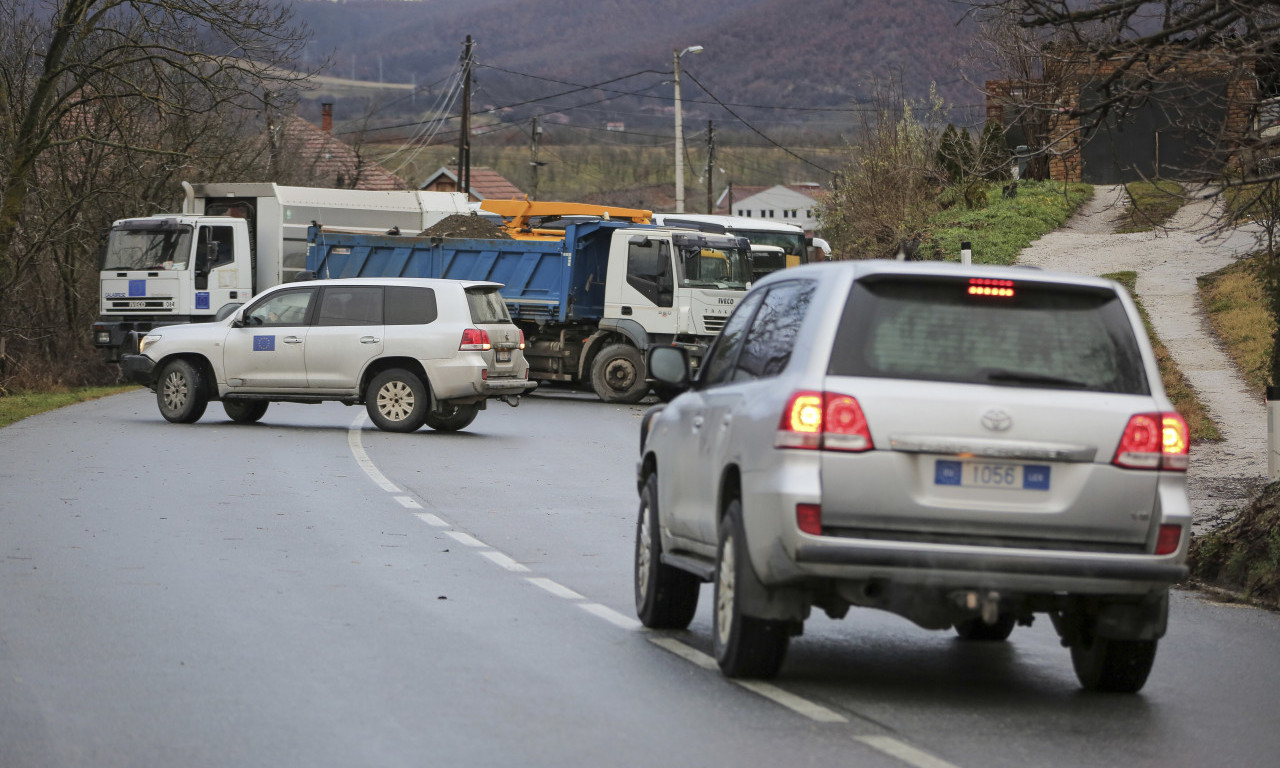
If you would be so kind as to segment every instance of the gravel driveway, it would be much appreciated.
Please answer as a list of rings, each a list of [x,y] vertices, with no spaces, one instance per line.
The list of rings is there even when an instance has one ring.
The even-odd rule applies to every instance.
[[[1125,205],[1122,187],[1096,187],[1094,197],[1064,227],[1039,239],[1021,253],[1019,263],[1048,269],[1090,275],[1129,270],[1137,272],[1136,291],[1157,333],[1203,402],[1225,439],[1219,443],[1193,444],[1187,486],[1193,509],[1193,531],[1199,533],[1230,517],[1267,481],[1267,426],[1264,393],[1249,391],[1234,365],[1212,333],[1198,297],[1196,278],[1222,268],[1256,249],[1259,237],[1253,228],[1242,228],[1220,236],[1213,233],[1213,201],[1195,201],[1183,207],[1162,231],[1126,234],[1113,232]]]

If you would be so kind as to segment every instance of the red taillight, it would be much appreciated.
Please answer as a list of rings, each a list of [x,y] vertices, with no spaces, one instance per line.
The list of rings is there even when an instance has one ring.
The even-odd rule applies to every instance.
[[[525,340],[525,336],[523,330],[519,330],[519,349],[524,350],[526,344]]]
[[[1187,425],[1181,416],[1175,412],[1137,414],[1131,417],[1123,433],[1113,461],[1116,466],[1137,469],[1158,469],[1185,471],[1189,463],[1189,442]]]
[[[1158,555],[1167,555],[1175,553],[1178,549],[1180,544],[1182,529],[1181,525],[1171,524],[1162,524],[1159,529],[1155,554]]]
[[[468,328],[463,331],[461,342],[459,348],[460,351],[472,350],[479,351],[484,351],[492,348],[488,334],[485,330],[476,328]]]
[[[775,447],[819,449],[856,452],[870,450],[873,446],[863,411],[855,398],[835,393],[797,392],[790,399],[781,417],[775,441]]]
[[[821,508],[819,504],[806,504],[802,503],[796,505],[796,519],[799,530],[805,533],[815,535],[822,535]]]

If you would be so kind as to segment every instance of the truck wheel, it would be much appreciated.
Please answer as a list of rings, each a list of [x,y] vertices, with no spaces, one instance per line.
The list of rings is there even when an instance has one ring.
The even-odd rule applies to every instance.
[[[1143,687],[1152,668],[1157,647],[1157,640],[1119,640],[1089,636],[1071,647],[1072,663],[1079,682],[1086,690],[1108,692],[1135,693]]]
[[[637,403],[648,393],[647,374],[643,356],[639,350],[627,344],[614,344],[606,347],[597,354],[592,364],[591,380],[594,390],[604,402]]]
[[[203,375],[199,368],[185,360],[177,359],[165,365],[158,379],[156,390],[157,401],[160,412],[165,419],[174,423],[193,423],[199,420],[207,408],[208,399],[204,386]]]
[[[269,402],[264,400],[249,400],[223,399],[222,404],[227,416],[235,423],[246,424],[256,423],[264,416],[268,408]]]
[[[733,500],[721,521],[716,572],[713,626],[713,641],[715,656],[723,673],[730,678],[769,678],[775,676],[782,665],[789,642],[789,632],[786,622],[762,619],[744,615],[742,608],[743,595],[737,586],[751,568],[747,552],[740,500]]]
[[[955,629],[959,637],[964,640],[975,641],[1004,641],[1009,637],[1016,623],[1016,619],[1013,615],[1001,613],[995,624],[988,624],[979,617],[975,617],[963,620],[955,624]]]
[[[636,529],[634,583],[637,615],[644,626],[656,629],[684,629],[688,627],[696,612],[701,583],[694,575],[660,562],[662,552],[657,501],[657,474],[652,472],[647,478],[640,494],[640,506]]]
[[[395,432],[413,432],[420,428],[426,420],[430,406],[429,397],[425,384],[414,374],[404,369],[388,369],[373,378],[365,392],[366,408],[371,420],[381,430]]]
[[[453,406],[451,413],[446,415],[438,412],[431,412],[426,415],[425,425],[436,431],[452,432],[464,429],[474,421],[479,412],[479,407],[474,404]]]

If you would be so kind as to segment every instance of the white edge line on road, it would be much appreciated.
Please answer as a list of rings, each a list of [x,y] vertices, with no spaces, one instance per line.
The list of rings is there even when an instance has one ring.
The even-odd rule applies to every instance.
[[[421,505],[415,500],[408,496],[397,496],[393,498],[405,508],[414,509],[422,509]]]
[[[348,441],[349,447],[357,463],[369,478],[385,491],[392,493],[399,493],[401,489],[392,483],[380,472],[369,458],[362,445],[361,436],[361,427],[365,418],[363,413],[352,422],[348,432]]]
[[[843,723],[848,722],[848,718],[838,713],[768,683],[750,680],[733,680],[734,683],[816,722],[835,723]]]
[[[591,614],[603,619],[623,629],[630,630],[639,630],[642,626],[640,622],[599,603],[578,603],[579,607]]]
[[[460,543],[470,547],[479,548],[486,548],[489,546],[482,541],[464,532],[453,530],[449,530],[444,533]]]
[[[758,681],[738,680],[730,680],[735,684],[772,701],[814,721],[830,723],[848,722],[848,718],[838,713],[783,690],[771,684]],[[704,669],[713,670],[719,669],[716,661],[710,656],[697,650],[678,640],[668,637],[651,637],[650,642]]]
[[[419,519],[434,527],[451,527],[448,522],[429,512],[421,512],[414,515]]]
[[[496,550],[488,550],[478,554],[480,554],[506,570],[513,572],[530,572],[529,568],[520,563],[503,553]]]
[[[584,599],[582,595],[548,578],[542,577],[528,577],[526,580],[530,583],[554,595],[565,599],[576,600]]]
[[[713,670],[717,669],[717,664],[713,658],[677,640],[667,637],[650,637],[650,642],[704,669]]]
[[[855,736],[855,740],[917,768],[957,768],[955,765],[889,736],[873,735]]]

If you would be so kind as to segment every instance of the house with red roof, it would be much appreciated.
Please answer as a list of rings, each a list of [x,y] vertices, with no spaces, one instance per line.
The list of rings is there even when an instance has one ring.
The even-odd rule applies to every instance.
[[[470,172],[470,201],[477,202],[487,199],[524,199],[526,194],[495,170],[484,167],[471,167]],[[434,191],[457,192],[459,188],[457,172],[446,167],[442,166],[419,185],[419,189],[425,191]]]

